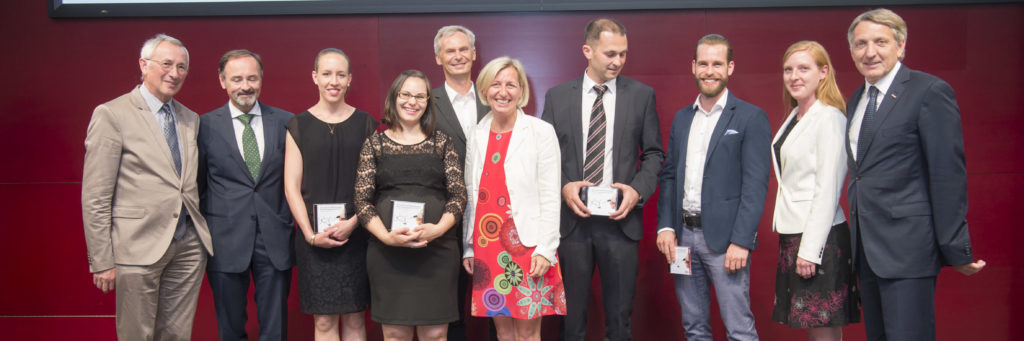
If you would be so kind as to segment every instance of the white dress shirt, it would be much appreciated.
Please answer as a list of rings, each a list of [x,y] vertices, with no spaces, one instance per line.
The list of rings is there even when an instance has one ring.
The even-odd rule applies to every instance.
[[[857,151],[857,145],[859,138],[863,117],[869,100],[868,97],[870,87],[875,86],[878,90],[878,96],[876,99],[876,109],[881,106],[886,94],[894,79],[897,72],[901,67],[901,62],[897,62],[891,71],[874,84],[865,81],[864,90],[859,100],[852,117],[849,132],[849,142],[852,152],[854,160],[856,161]]]
[[[262,161],[265,148],[262,118],[262,114],[259,103],[257,101],[248,113],[253,115],[250,121],[250,125],[255,135],[258,147],[258,152]],[[240,153],[244,158],[245,154],[243,146],[243,134],[245,126],[243,122],[238,117],[244,114],[241,110],[236,107],[229,101],[228,105],[231,117],[232,124],[235,134],[236,144]]]
[[[616,86],[616,78],[603,83],[608,87],[603,96],[603,105],[605,113],[606,122],[604,166],[600,185],[604,187],[610,186],[613,182],[613,165],[614,161],[612,152],[614,144],[613,137],[615,117],[615,107],[617,91]],[[597,98],[597,93],[593,86],[599,85],[585,73],[583,78],[582,89],[582,142],[583,160],[586,160],[587,143],[590,129],[589,125],[594,102]]]
[[[444,85],[449,100],[453,107],[461,127],[465,136],[469,136],[471,130],[477,123],[477,119],[478,115],[477,111],[475,86],[473,84],[465,95],[459,93],[445,82]]]

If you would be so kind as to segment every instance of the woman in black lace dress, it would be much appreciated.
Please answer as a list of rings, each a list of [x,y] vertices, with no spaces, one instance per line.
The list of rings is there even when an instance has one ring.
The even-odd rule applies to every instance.
[[[434,116],[428,110],[432,100],[427,79],[419,70],[404,71],[394,82],[386,98],[383,122],[388,126],[388,130],[374,134],[365,142],[361,150],[356,185],[356,207],[360,222],[376,237],[370,239],[366,260],[371,286],[372,319],[382,324],[384,340],[412,340],[414,333],[421,340],[445,340],[447,332],[447,324],[458,319],[456,291],[460,257],[457,237],[452,226],[464,210],[466,197],[462,168],[450,137],[434,129]],[[392,228],[393,208],[396,202],[424,203],[422,213],[417,215],[418,225]]]

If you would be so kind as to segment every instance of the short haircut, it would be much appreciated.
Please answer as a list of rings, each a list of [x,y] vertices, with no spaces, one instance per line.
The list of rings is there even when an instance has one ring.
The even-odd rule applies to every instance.
[[[727,49],[727,61],[732,63],[733,59],[733,51],[730,42],[722,35],[713,33],[706,35],[699,40],[697,42],[695,46],[694,59],[692,60],[697,61],[697,49],[701,45],[725,45]]]
[[[257,62],[259,69],[259,73],[261,77],[263,73],[263,66],[262,62],[261,57],[257,54],[248,50],[242,49],[237,49],[235,50],[231,50],[225,53],[221,58],[219,62],[218,68],[218,72],[219,76],[224,77],[224,70],[226,65],[230,60],[247,56],[254,58]]]
[[[867,21],[886,26],[891,29],[897,44],[905,42],[908,36],[908,31],[906,23],[901,17],[891,10],[883,8],[879,8],[865,12],[856,17],[851,24],[848,30],[848,41],[852,50],[853,46],[853,33],[858,24],[862,22]],[[898,56],[901,61],[905,58],[905,54]]]
[[[800,41],[791,45],[786,51],[782,60],[783,65],[790,56],[797,52],[804,51],[808,52],[814,60],[817,67],[822,68],[827,66],[828,70],[825,79],[821,80],[815,92],[816,98],[824,104],[837,108],[844,114],[846,114],[846,104],[841,93],[836,80],[836,72],[825,49],[820,43],[813,41]],[[785,86],[783,86],[783,96],[786,113],[797,107],[798,103]]]
[[[467,36],[471,49],[475,50],[475,35],[472,31],[465,27],[460,25],[448,25],[439,29],[434,39],[434,47],[435,55],[439,55],[441,47],[441,40],[456,33],[461,32]]]
[[[326,48],[320,51],[319,51],[314,60],[314,71],[319,71],[319,62],[322,56],[333,53],[341,55],[346,61],[348,65],[349,70],[346,70],[346,72],[351,73],[350,68],[351,70],[351,62],[349,58],[346,53],[339,49],[335,48]]]
[[[424,80],[427,99],[427,101],[424,105],[425,110],[420,119],[420,128],[427,137],[433,136],[436,126],[436,120],[432,109],[434,100],[431,94],[431,89],[429,81],[425,74],[418,70],[411,69],[403,72],[394,80],[386,96],[384,106],[385,108],[382,122],[390,128],[394,128],[399,131],[402,129],[399,120],[397,98],[406,80],[410,78],[418,78]]]
[[[169,42],[181,48],[185,54],[187,66],[189,63],[189,54],[187,49],[180,40],[165,34],[161,33],[145,41],[140,52],[140,58],[148,60],[150,60],[159,44],[165,42]]]
[[[589,22],[586,26],[584,40],[585,44],[590,45],[599,40],[602,32],[609,32],[624,36],[626,35],[626,29],[622,24],[615,20],[610,18],[598,18]]]
[[[481,70],[476,83],[477,94],[480,101],[485,105],[489,105],[486,98],[486,92],[496,77],[498,73],[508,67],[515,68],[517,75],[517,80],[520,84],[522,91],[520,99],[516,104],[518,108],[523,108],[528,104],[530,95],[529,86],[525,69],[523,65],[519,60],[511,58],[507,56],[501,56],[487,63]]]

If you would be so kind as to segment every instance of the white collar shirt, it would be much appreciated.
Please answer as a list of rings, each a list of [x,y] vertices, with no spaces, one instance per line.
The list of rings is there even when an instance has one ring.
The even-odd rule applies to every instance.
[[[686,151],[686,156],[684,174],[684,194],[682,202],[682,209],[687,212],[694,213],[701,212],[702,181],[704,173],[708,149],[713,132],[720,118],[726,104],[729,90],[725,89],[721,96],[709,110],[701,106],[700,94],[694,104],[695,114],[690,126]]]
[[[451,103],[463,132],[465,136],[469,136],[471,130],[477,123],[477,117],[478,117],[476,101],[476,90],[473,84],[465,95],[459,93],[445,82],[444,84],[445,90]]]
[[[865,81],[864,90],[854,111],[850,126],[848,133],[849,137],[849,146],[852,152],[852,156],[856,161],[857,147],[864,113],[867,107],[869,90],[871,86],[875,86],[878,90],[876,101],[876,109],[881,106],[883,100],[885,100],[885,96],[893,81],[897,72],[902,66],[901,62],[897,62],[893,69],[874,84]]]
[[[605,143],[604,166],[600,185],[606,187],[613,184],[613,158],[615,110],[616,105],[617,89],[616,84],[617,78],[602,83],[608,87],[603,96],[602,102],[604,107],[606,123],[605,134]],[[586,160],[586,148],[589,135],[589,124],[594,103],[597,98],[597,93],[593,86],[599,85],[585,73],[583,78],[582,87],[582,147],[583,152],[582,159]]]
[[[261,161],[264,155],[265,147],[262,119],[262,114],[259,102],[257,101],[248,113],[253,115],[250,121],[250,126],[252,127],[257,143]],[[239,118],[244,113],[229,101],[228,106],[230,114],[236,142],[238,149],[244,160],[245,153],[243,146],[243,136],[245,125]]]

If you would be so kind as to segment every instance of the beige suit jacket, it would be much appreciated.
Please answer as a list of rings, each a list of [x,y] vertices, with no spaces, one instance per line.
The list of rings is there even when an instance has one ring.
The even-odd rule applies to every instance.
[[[97,107],[88,126],[82,186],[82,209],[90,272],[97,272],[113,268],[115,264],[130,265],[151,265],[162,257],[171,243],[183,204],[193,221],[200,240],[208,253],[213,254],[210,234],[205,220],[200,213],[196,180],[198,157],[196,141],[199,124],[199,116],[176,101],[172,100],[177,122],[177,130],[181,147],[182,176],[178,177],[170,151],[158,123],[142,97],[140,87]]]

